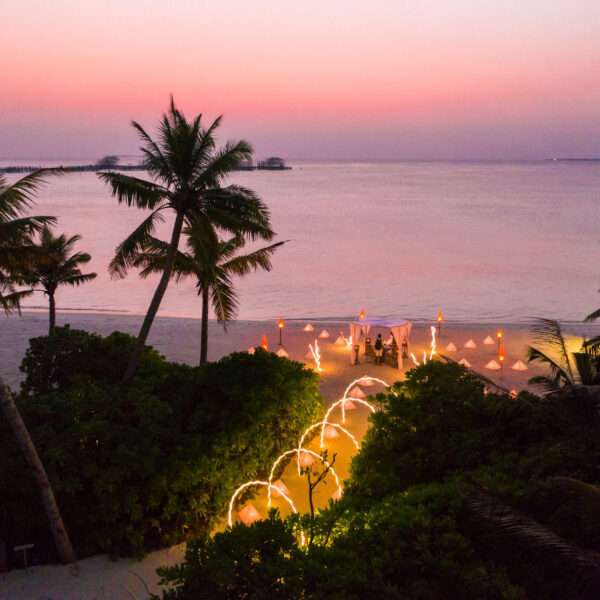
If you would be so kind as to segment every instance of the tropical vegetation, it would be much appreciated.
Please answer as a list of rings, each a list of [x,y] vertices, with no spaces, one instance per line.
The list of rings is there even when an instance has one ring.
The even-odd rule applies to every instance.
[[[433,361],[411,371],[387,393],[376,396],[383,409],[371,416],[371,425],[356,456],[342,498],[317,514],[316,521],[294,515],[283,520],[275,514],[249,527],[238,525],[211,538],[203,534],[189,544],[184,564],[159,570],[168,588],[161,597],[171,600],[226,598],[420,598],[531,598],[538,599],[595,598],[600,595],[600,470],[599,414],[589,406],[573,411],[573,402],[563,394],[539,397],[524,391],[517,395],[485,393],[483,381],[459,365]],[[301,547],[299,532],[312,530],[313,543]]]
[[[209,305],[211,305],[219,323],[225,327],[236,315],[239,300],[234,288],[232,278],[245,276],[252,270],[262,269],[267,271],[271,270],[271,257],[277,248],[285,242],[279,242],[245,254],[238,253],[245,245],[246,241],[243,235],[239,234],[224,240],[219,238],[218,233],[212,225],[204,219],[193,219],[191,227],[183,227],[188,252],[176,251],[171,277],[178,282],[188,277],[194,277],[202,304],[201,317],[200,365],[207,361],[208,349],[208,327]],[[151,274],[163,272],[168,254],[169,244],[149,235],[142,251],[132,259],[132,266],[141,269],[140,276],[147,277]]]
[[[33,291],[41,291],[48,297],[49,307],[49,336],[53,333],[56,322],[56,310],[55,295],[58,287],[66,285],[79,286],[96,278],[96,273],[83,274],[78,266],[86,264],[91,260],[91,256],[83,252],[73,252],[73,247],[82,237],[78,235],[68,238],[63,234],[55,236],[47,225],[43,225],[39,234],[39,242],[32,245],[36,255],[29,261],[17,270],[19,277]]]
[[[57,326],[53,335],[33,339],[22,366],[25,378],[16,402],[47,471],[74,546],[80,557],[103,552],[137,556],[157,548],[171,545],[209,529],[226,508],[234,488],[250,478],[266,476],[274,458],[294,444],[305,428],[322,414],[323,404],[317,390],[319,377],[303,365],[257,349],[256,354],[237,353],[197,368],[168,362],[150,347],[145,347],[139,367],[140,375],[131,385],[122,384],[122,373],[136,340],[132,336],[116,332],[106,337]],[[0,534],[8,547],[35,539],[38,560],[55,557],[52,541],[35,486],[12,437],[5,434],[6,424],[0,423]]]
[[[23,283],[19,275],[22,267],[29,264],[36,254],[33,248],[32,236],[43,228],[55,222],[55,218],[48,216],[27,216],[27,212],[33,204],[36,194],[45,181],[48,175],[58,171],[54,170],[39,169],[9,185],[6,178],[0,174],[0,308],[7,313],[20,309],[20,301],[33,293],[30,289],[20,289],[19,285]]]
[[[136,122],[132,122],[144,144],[141,148],[144,158],[144,165],[153,181],[114,172],[101,172],[98,176],[109,185],[112,193],[120,203],[151,211],[149,216],[120,244],[110,266],[111,274],[116,277],[124,277],[138,254],[143,251],[158,222],[162,221],[165,211],[174,219],[170,238],[165,256],[162,274],[142,325],[123,380],[130,383],[135,375],[144,345],[171,277],[182,232],[184,226],[192,227],[194,221],[204,221],[206,226],[253,239],[271,239],[274,234],[271,228],[268,210],[262,201],[250,190],[238,185],[223,186],[225,180],[241,161],[250,157],[252,152],[251,146],[244,141],[226,143],[223,148],[216,150],[215,134],[221,122],[221,116],[204,129],[200,114],[189,122],[171,99],[170,109],[163,116],[158,127],[158,136],[156,141]]]

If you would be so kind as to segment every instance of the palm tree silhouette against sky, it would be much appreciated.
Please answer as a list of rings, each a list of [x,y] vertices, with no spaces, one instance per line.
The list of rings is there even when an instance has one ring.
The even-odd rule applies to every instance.
[[[201,114],[188,122],[182,112],[177,109],[171,96],[170,107],[159,122],[156,142],[136,121],[132,123],[139,133],[144,144],[141,148],[144,158],[144,162],[152,181],[113,172],[101,172],[98,176],[109,185],[113,194],[120,203],[151,211],[150,215],[118,246],[116,254],[110,265],[112,277],[124,277],[134,258],[144,248],[144,244],[152,234],[158,221],[163,220],[163,213],[168,212],[175,216],[161,277],[145,317],[124,377],[124,382],[130,382],[135,375],[143,347],[169,282],[184,225],[191,226],[193,220],[201,219],[219,229],[248,237],[268,239],[273,238],[268,211],[262,201],[249,189],[236,185],[223,186],[224,181],[243,159],[249,158],[253,150],[246,141],[227,142],[222,149],[216,150],[215,133],[221,122],[221,116],[204,129],[201,124]]]

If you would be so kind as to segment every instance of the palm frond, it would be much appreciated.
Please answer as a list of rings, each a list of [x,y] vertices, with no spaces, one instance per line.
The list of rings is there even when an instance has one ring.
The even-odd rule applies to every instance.
[[[60,175],[64,173],[64,169],[39,169],[8,185],[4,176],[0,176],[0,221],[3,220],[19,217],[33,202],[35,195],[44,184],[47,177],[53,175]]]
[[[545,364],[549,367],[551,375],[550,379],[558,381],[563,380],[565,384],[572,385],[574,382],[572,376],[567,373],[563,367],[550,357],[540,350],[531,346],[528,346],[527,351],[527,358],[528,362],[533,362],[537,361]]]
[[[281,241],[245,255],[235,257],[222,265],[223,270],[229,273],[239,276],[243,276],[249,273],[252,269],[256,270],[261,269],[268,271],[272,268],[271,262],[271,258],[277,248],[283,245],[286,241]]]
[[[108,267],[112,278],[124,278],[127,274],[128,269],[133,265],[136,255],[144,250],[144,246],[155,229],[157,221],[162,221],[163,218],[158,209],[153,212],[117,247],[115,256]]]
[[[155,183],[135,177],[113,172],[99,172],[98,177],[110,186],[112,195],[116,197],[119,203],[124,203],[130,206],[134,205],[139,208],[155,210],[169,195],[168,190]]]
[[[30,290],[12,291],[4,292],[0,289],[0,309],[4,311],[8,315],[15,311],[21,314],[20,305],[21,300],[33,294],[33,290],[29,289]]]
[[[232,320],[237,313],[238,305],[238,298],[231,281],[226,273],[221,272],[215,279],[210,287],[211,300],[214,312],[218,322],[226,329],[226,324]]]
[[[247,142],[243,140],[236,142],[227,142],[225,146],[214,155],[209,163],[205,165],[201,173],[199,173],[194,182],[194,187],[201,188],[213,188],[219,186],[232,171],[240,165],[241,161],[248,159],[252,156],[252,146]]]
[[[88,274],[73,275],[63,278],[61,283],[73,286],[79,286],[96,278],[98,274],[94,273],[90,273]]]
[[[558,321],[551,319],[539,318],[536,319],[532,328],[536,340],[540,343],[548,346],[558,354],[563,365],[563,369],[568,373],[568,380],[573,382],[573,373],[570,356],[566,344],[562,329]]]
[[[587,316],[585,317],[584,322],[593,322],[599,319],[600,317],[600,309],[598,309]]]

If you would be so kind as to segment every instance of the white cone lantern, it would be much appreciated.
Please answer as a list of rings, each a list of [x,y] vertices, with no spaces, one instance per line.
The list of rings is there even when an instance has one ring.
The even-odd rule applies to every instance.
[[[336,345],[341,345],[345,346],[346,344],[346,343],[340,334],[334,343]]]
[[[248,354],[252,354],[251,355],[255,354],[255,349],[254,347],[250,347],[248,350]]]
[[[373,386],[374,384],[372,380],[368,375],[364,375],[359,382],[360,384],[361,385],[367,387]]]
[[[499,364],[494,360],[492,360],[486,364],[485,367],[486,369],[493,370],[498,370],[501,368]]]
[[[493,345],[496,343],[494,339],[490,336],[489,335],[483,340],[483,344],[488,345]]]
[[[324,433],[324,437],[327,439],[334,439],[339,437],[339,433],[337,429],[337,428],[332,425],[327,425],[325,428]]]
[[[309,323],[307,323],[305,327],[304,326],[303,331],[308,332],[310,332],[314,331],[314,330],[313,326]]]
[[[468,349],[476,349],[476,344],[473,339],[469,339],[465,344],[464,347]]]
[[[513,364],[511,368],[514,370],[520,371],[524,371],[528,370],[528,367],[520,360],[519,360]]]
[[[465,358],[463,358],[457,363],[467,368],[471,368],[472,366],[470,362]]]
[[[240,519],[245,525],[249,525],[252,523],[262,519],[261,515],[257,510],[252,504],[247,504],[238,514]]]
[[[279,479],[272,484],[271,493],[272,497],[281,497],[285,494],[288,498],[291,493],[287,486],[283,483],[281,479]]]
[[[330,336],[329,332],[325,329],[323,329],[319,335],[318,337],[321,338],[326,339],[324,338],[329,338]]]
[[[285,350],[284,348],[280,348],[276,353],[278,357],[288,357],[289,355]]]
[[[366,396],[359,386],[354,386],[348,395],[349,397],[356,398],[364,399]]]
[[[449,352],[453,352],[457,351],[457,349],[456,345],[452,342],[450,342],[445,348],[446,351]]]
[[[295,459],[299,466],[303,467],[307,467],[312,465],[316,462],[311,454],[303,450],[296,454]]]
[[[344,408],[344,410],[348,411],[349,410],[353,410],[357,407],[351,399],[346,399],[343,404]]]

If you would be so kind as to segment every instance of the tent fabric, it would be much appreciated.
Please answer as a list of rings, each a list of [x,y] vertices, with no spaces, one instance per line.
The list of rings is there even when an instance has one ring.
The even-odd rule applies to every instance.
[[[394,336],[397,345],[400,348],[404,340],[409,341],[412,323],[403,318],[395,317],[388,318],[364,318],[358,321],[350,322],[350,334],[352,337],[353,345],[359,344],[360,336],[362,332],[367,337],[371,327],[389,328]],[[402,360],[402,352],[398,351],[398,368],[401,369],[403,365]],[[354,365],[356,361],[356,356],[354,352],[350,352],[350,364]]]

